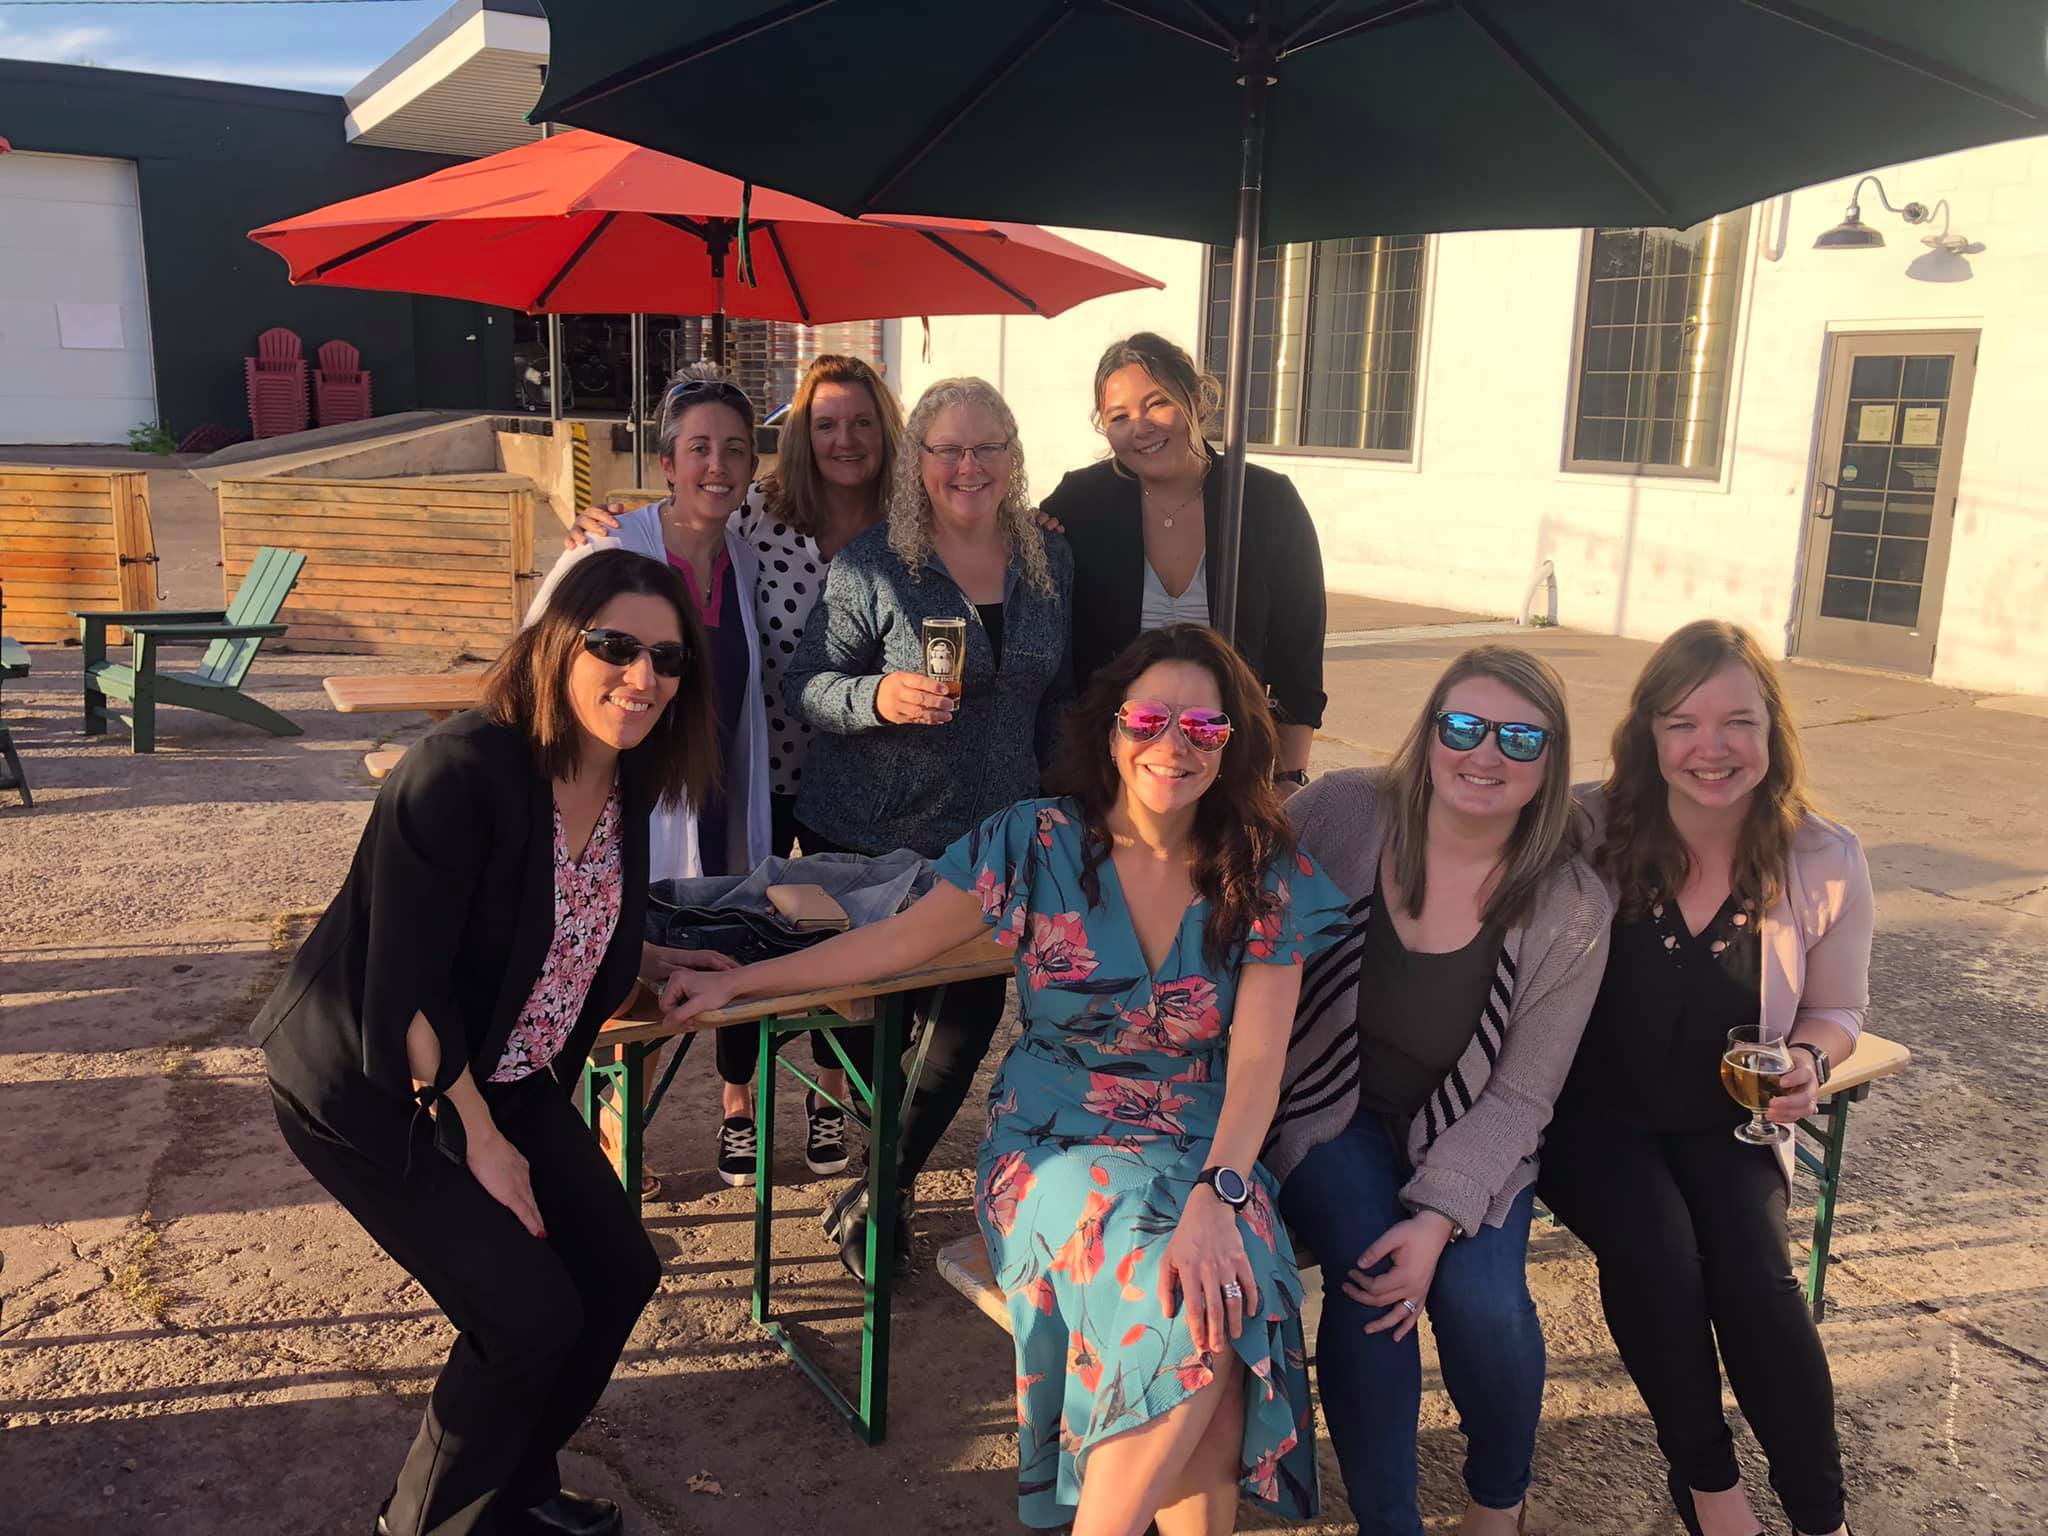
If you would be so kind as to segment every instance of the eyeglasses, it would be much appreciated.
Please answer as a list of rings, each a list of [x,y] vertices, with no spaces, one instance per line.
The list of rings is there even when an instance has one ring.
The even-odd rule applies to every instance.
[[[608,628],[592,627],[580,631],[583,648],[590,655],[608,665],[623,668],[632,665],[644,650],[656,675],[667,678],[680,678],[691,660],[691,648],[687,640],[661,642],[650,644],[627,632]]]
[[[1171,725],[1177,725],[1182,738],[1195,750],[1205,753],[1220,752],[1230,738],[1233,726],[1223,711],[1205,708],[1186,708],[1176,714],[1170,705],[1156,700],[1128,699],[1119,707],[1116,719],[1117,729],[1124,738],[1136,744],[1144,744],[1159,739]]]
[[[1434,717],[1438,739],[1448,749],[1461,752],[1475,750],[1491,732],[1495,737],[1501,754],[1509,760],[1521,763],[1535,762],[1543,754],[1551,733],[1549,728],[1523,723],[1501,723],[1462,711],[1438,711]]]
[[[1009,452],[1013,440],[1007,439],[999,442],[988,442],[971,445],[920,443],[922,450],[948,465],[958,465],[970,452],[978,463],[987,464],[997,461]]]

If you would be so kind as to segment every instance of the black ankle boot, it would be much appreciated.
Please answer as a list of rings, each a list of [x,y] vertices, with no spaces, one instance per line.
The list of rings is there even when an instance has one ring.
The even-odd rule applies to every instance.
[[[868,1205],[865,1184],[855,1187],[850,1200],[845,1197],[826,1216],[827,1230],[837,1244],[842,1263],[853,1277],[865,1283],[868,1230]],[[910,1224],[913,1203],[909,1192],[899,1192],[893,1259],[898,1274],[907,1272],[913,1257]]]

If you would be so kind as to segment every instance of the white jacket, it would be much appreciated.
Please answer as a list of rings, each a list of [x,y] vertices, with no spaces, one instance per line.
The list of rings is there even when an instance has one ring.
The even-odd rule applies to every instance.
[[[748,647],[748,685],[735,735],[731,759],[722,766],[728,817],[728,849],[744,849],[745,864],[735,864],[732,873],[748,873],[770,854],[771,822],[767,718],[762,689],[761,647],[753,600],[758,574],[758,558],[735,530],[741,513],[735,513],[724,534],[739,602],[735,605]],[[617,547],[666,563],[659,502],[626,512],[616,534],[594,539],[578,550],[566,552],[551,570],[531,605],[524,623],[531,624],[544,609],[557,583],[576,561],[599,549]],[[695,808],[656,806],[652,817],[649,881],[695,877],[703,874]]]

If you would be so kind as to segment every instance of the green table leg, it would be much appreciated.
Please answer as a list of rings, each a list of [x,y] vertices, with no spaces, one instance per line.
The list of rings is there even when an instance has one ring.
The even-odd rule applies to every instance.
[[[756,1115],[760,1152],[756,1188],[754,1315],[763,1328],[871,1446],[885,1439],[899,1177],[897,1162],[902,1107],[904,1011],[900,997],[877,999],[876,1058],[872,1085],[853,1089],[869,1113],[868,1222],[861,1367],[858,1403],[848,1397],[770,1313],[771,1178],[774,1036],[812,1028],[819,1018],[762,1020],[756,1082]]]
[[[620,1179],[637,1219],[641,1213],[645,1118],[640,1101],[650,1046],[642,1043],[613,1048],[617,1052],[613,1060],[602,1062],[586,1059],[581,1076],[581,1114],[595,1137],[606,1109],[604,1090],[609,1087],[619,1121]]]
[[[1822,1147],[1819,1157],[1795,1141],[1796,1160],[1816,1176],[1816,1210],[1805,1291],[1816,1324],[1825,1318],[1825,1285],[1845,1147],[1850,1104],[1868,1091],[1867,1085],[1830,1098],[1818,1120],[1801,1121],[1801,1125]]]

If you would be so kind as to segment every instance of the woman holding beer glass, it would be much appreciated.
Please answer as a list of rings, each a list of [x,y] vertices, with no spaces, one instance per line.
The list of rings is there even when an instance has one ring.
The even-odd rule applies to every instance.
[[[952,379],[930,387],[909,415],[885,524],[853,539],[829,566],[824,594],[783,677],[784,703],[816,730],[795,812],[805,849],[878,855],[907,847],[931,859],[998,809],[1036,795],[1072,685],[1068,635],[1073,564],[1064,539],[1044,534],[1033,514],[1015,419],[997,390],[979,379]],[[899,1156],[906,1207],[912,1182],[961,1103],[1003,1012],[1006,981],[1000,977],[950,986],[934,1018],[922,1079],[904,1118]],[[857,1269],[866,1247],[857,1185],[828,1211],[827,1225],[849,1267]],[[899,1223],[899,1261],[908,1257],[908,1226]],[[920,997],[911,1006],[922,1016],[931,1000]]]
[[[1797,736],[1774,664],[1746,629],[1706,619],[1677,630],[1649,659],[1614,737],[1609,778],[1582,797],[1594,821],[1597,866],[1619,899],[1606,975],[1545,1151],[1539,1189],[1547,1204],[1595,1253],[1608,1328],[1654,1419],[1678,1516],[1693,1536],[1754,1536],[1762,1528],[1742,1484],[1721,1397],[1721,1368],[1767,1457],[1777,1498],[1800,1536],[1844,1532],[1844,1489],[1829,1367],[1811,1314],[1792,1272],[1787,1237],[1791,1124],[1811,1112],[1832,1068],[1853,1050],[1867,1004],[1873,904],[1867,864],[1855,834],[1812,810]],[[1761,1119],[1777,1130],[1759,1145],[1750,1112],[1769,1098]]]
[[[1426,1313],[1467,1447],[1465,1536],[1510,1536],[1522,1529],[1545,1378],[1544,1338],[1524,1274],[1538,1147],[1602,977],[1612,903],[1573,845],[1569,742],[1562,679],[1541,659],[1516,647],[1478,646],[1444,671],[1390,766],[1328,774],[1288,803],[1303,846],[1343,889],[1352,921],[1344,940],[1306,965],[1281,1101],[1265,1160],[1282,1182],[1281,1212],[1321,1261],[1325,1303],[1316,1343],[1319,1391],[1350,1501],[1364,1536],[1421,1536],[1416,1443],[1423,1382],[1417,1326]]]

